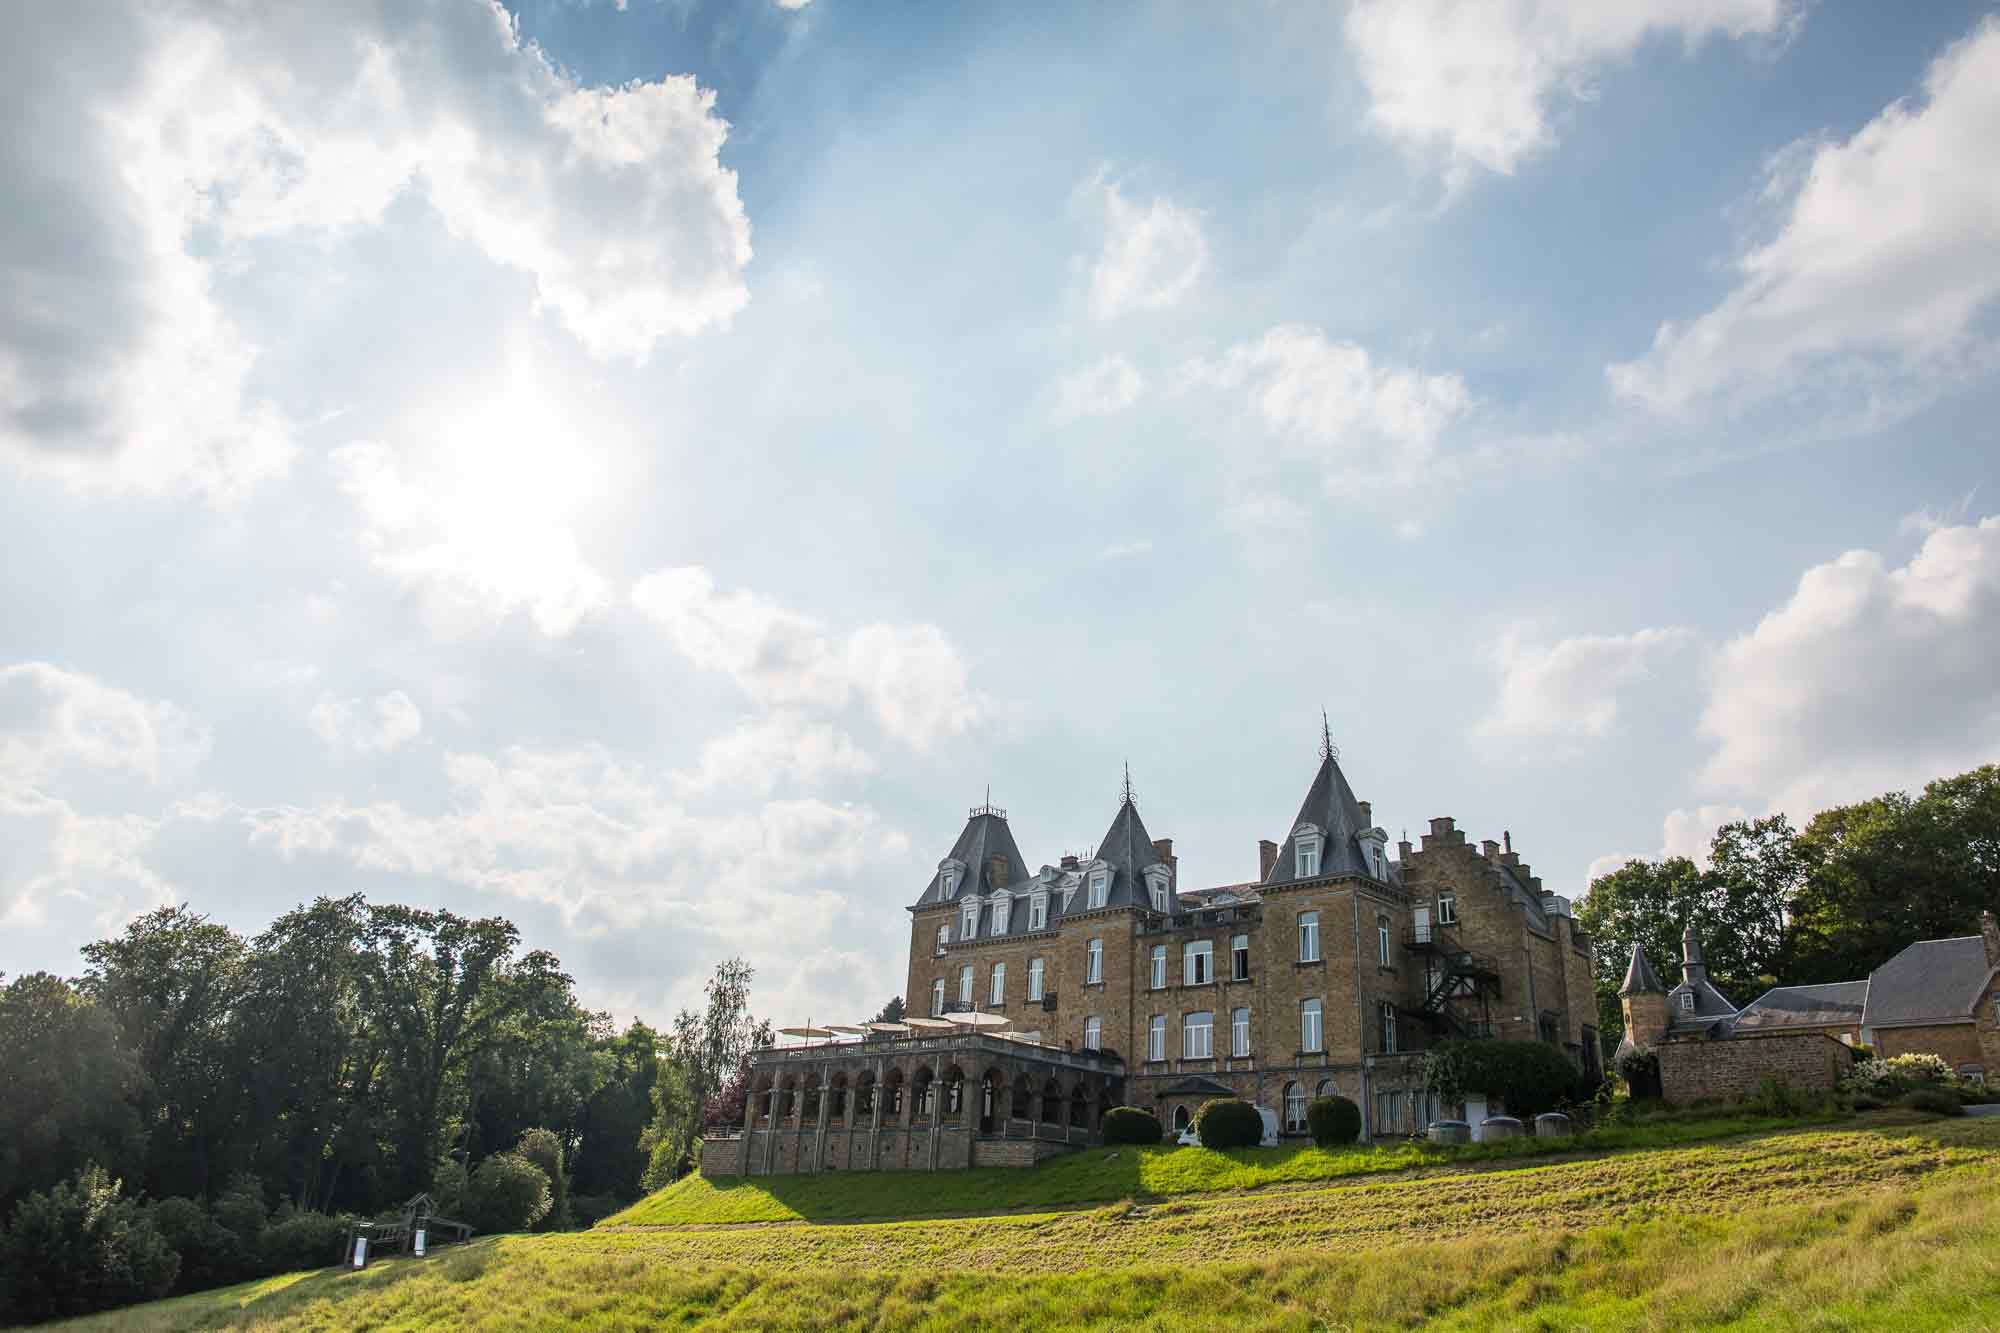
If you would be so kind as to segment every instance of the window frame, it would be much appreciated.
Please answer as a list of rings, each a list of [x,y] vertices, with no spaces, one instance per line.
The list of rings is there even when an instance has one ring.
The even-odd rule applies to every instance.
[[[932,1002],[931,1017],[941,1017],[944,1011],[947,981],[942,975],[934,979],[932,990]]]
[[[1308,1127],[1306,1117],[1307,1099],[1303,1084],[1296,1080],[1289,1080],[1285,1084],[1280,1095],[1284,1117],[1284,1131],[1289,1134],[1298,1134],[1306,1132]]]
[[[1398,1018],[1395,1004],[1390,1001],[1381,1001],[1379,1008],[1379,1016],[1382,1054],[1396,1054],[1399,1048],[1398,1033]]]
[[[1683,1012],[1694,1012],[1696,1008],[1696,998],[1693,992],[1689,990],[1682,993],[1681,997],[1680,1008]]]
[[[1098,1016],[1092,1015],[1086,1017],[1083,1028],[1083,1049],[1091,1051],[1102,1051],[1102,1019]]]
[[[1095,870],[1090,873],[1087,883],[1087,907],[1092,910],[1104,908],[1108,902],[1108,894],[1109,872],[1104,870]]]
[[[1086,952],[1086,967],[1085,978],[1086,984],[1103,984],[1103,943],[1101,938],[1094,937],[1087,941]]]
[[[1045,960],[1039,956],[1029,958],[1028,969],[1028,991],[1027,998],[1031,1003],[1043,1000],[1045,988]]]
[[[1183,1059],[1199,1059],[1208,1060],[1214,1058],[1214,1011],[1191,1011],[1183,1015]],[[1193,1040],[1198,1033],[1201,1039],[1198,1043]],[[1200,1049],[1194,1049],[1197,1044]]]
[[[975,896],[967,900],[960,910],[960,938],[967,940],[977,938],[980,907],[979,899]]]
[[[1208,939],[1185,941],[1183,952],[1183,986],[1208,985],[1214,978],[1213,955],[1213,941]]]
[[[1303,997],[1299,1003],[1301,1054],[1324,1053],[1323,1001],[1318,997]],[[1310,1017],[1310,1041],[1308,1037],[1307,1021]]]
[[[1439,894],[1436,900],[1436,923],[1441,926],[1453,926],[1457,925],[1456,898],[1455,893],[1448,892]]]
[[[1246,1006],[1233,1009],[1231,1015],[1231,1058],[1248,1058],[1250,1054],[1251,1028],[1250,1009]]]
[[[993,901],[990,935],[1005,935],[1009,929],[1011,914],[1011,898],[1006,895],[999,895]]]
[[[1165,944],[1156,944],[1151,947],[1149,958],[1149,990],[1164,990],[1167,986],[1167,949]]]
[[[1379,965],[1385,968],[1393,966],[1391,945],[1392,929],[1390,920],[1387,915],[1378,914],[1377,923]]]
[[[1162,1014],[1150,1015],[1147,1033],[1147,1063],[1165,1063],[1166,1016]]]
[[[991,967],[989,993],[989,1003],[998,1006],[1005,1004],[1005,991],[1006,961],[994,961]]]
[[[1231,936],[1232,981],[1248,981],[1250,977],[1249,938],[1248,933]]]
[[[958,996],[961,1004],[971,1005],[974,1001],[975,989],[975,970],[972,964],[968,963],[961,966],[959,978]]]
[[[936,938],[936,956],[944,956],[947,952],[950,931],[948,923],[938,926]]]
[[[1302,963],[1317,963],[1322,961],[1321,945],[1319,934],[1319,911],[1309,910],[1298,914],[1298,961]],[[1310,940],[1310,952],[1308,952],[1308,940]]]
[[[1171,890],[1168,878],[1165,874],[1148,876],[1149,897],[1153,911],[1164,914],[1170,913],[1172,909]]]
[[[1048,910],[1048,894],[1044,891],[1038,891],[1030,896],[1028,930],[1039,931],[1047,928]]]
[[[1296,836],[1294,843],[1294,878],[1303,880],[1318,877],[1322,863],[1320,838],[1316,833]]]

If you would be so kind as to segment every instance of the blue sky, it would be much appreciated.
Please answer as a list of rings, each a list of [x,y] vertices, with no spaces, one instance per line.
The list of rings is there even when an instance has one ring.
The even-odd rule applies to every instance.
[[[181,2],[36,13],[0,65],[26,96],[0,147],[28,205],[0,219],[10,299],[0,354],[0,971],[76,968],[75,948],[161,901],[184,901],[248,931],[311,894],[346,891],[508,915],[565,959],[592,1003],[660,1019],[728,952],[758,964],[760,1004],[785,1018],[861,1013],[899,986],[909,902],[989,784],[1032,861],[1086,848],[1110,821],[1126,760],[1154,834],[1175,837],[1184,888],[1245,878],[1310,781],[1324,706],[1352,781],[1392,834],[1447,813],[1481,838],[1507,830],[1550,887],[1574,894],[1619,857],[1701,849],[1718,820],[1849,800],[1992,760],[2000,730],[2000,507],[1994,500],[2000,23],[1991,8],[1715,0],[1033,8],[841,3],[382,3],[276,20]]]

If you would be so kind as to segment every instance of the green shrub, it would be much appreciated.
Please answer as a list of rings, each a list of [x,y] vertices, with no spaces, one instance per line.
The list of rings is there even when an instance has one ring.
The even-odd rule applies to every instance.
[[[538,1166],[515,1153],[497,1153],[483,1161],[473,1173],[469,1182],[463,1220],[482,1233],[526,1231],[547,1216],[553,1204],[547,1175]]]
[[[1321,1147],[1343,1146],[1354,1143],[1359,1137],[1362,1127],[1362,1116],[1358,1104],[1344,1097],[1332,1096],[1314,1099],[1307,1107],[1307,1123],[1315,1144]]]
[[[253,1173],[239,1172],[231,1177],[225,1191],[213,1201],[209,1211],[215,1222],[234,1236],[242,1250],[241,1259],[246,1274],[254,1260],[260,1235],[269,1218],[262,1183]]]
[[[577,1228],[588,1229],[598,1222],[623,1210],[629,1202],[612,1195],[579,1195],[570,1196],[569,1205],[572,1219]]]
[[[1201,1145],[1213,1149],[1230,1149],[1257,1146],[1263,1138],[1263,1121],[1255,1107],[1248,1102],[1238,1098],[1217,1098],[1204,1103],[1197,1112],[1194,1123]]]
[[[263,1229],[257,1251],[260,1270],[266,1274],[327,1267],[342,1261],[348,1231],[354,1220],[351,1215],[336,1215],[296,1210],[280,1214]]]
[[[538,1229],[551,1229],[563,1225],[569,1217],[567,1205],[568,1200],[561,1141],[552,1130],[537,1128],[524,1132],[515,1150],[517,1155],[537,1166],[549,1180],[551,1206]]]
[[[1963,1104],[1955,1094],[1947,1090],[1936,1088],[1920,1088],[1903,1096],[1899,1104],[1909,1109],[1937,1115],[1960,1116],[1965,1113]]]
[[[1590,1099],[1596,1085],[1558,1048],[1542,1041],[1446,1040],[1426,1052],[1424,1071],[1426,1089],[1445,1102],[1462,1102],[1468,1094],[1500,1100],[1508,1114],[1524,1120],[1562,1105]]]
[[[1657,1053],[1648,1047],[1635,1047],[1619,1057],[1616,1064],[1617,1075],[1626,1082],[1632,1099],[1636,1101],[1654,1100],[1661,1096],[1659,1061]]]
[[[199,1202],[182,1197],[169,1197],[147,1207],[144,1215],[165,1242],[180,1258],[176,1290],[196,1291],[233,1281],[245,1274],[248,1257],[237,1235],[220,1225]]]
[[[32,1193],[17,1203],[9,1224],[0,1234],[0,1320],[26,1322],[90,1312],[161,1297],[173,1286],[181,1260],[132,1199],[121,1198],[121,1183],[93,1165],[45,1193]]]
[[[1129,1107],[1114,1107],[1104,1113],[1101,1123],[1102,1141],[1108,1145],[1126,1144],[1139,1145],[1158,1144],[1162,1138],[1162,1126],[1157,1116],[1141,1108]]]
[[[1744,1098],[1742,1102],[1743,1109],[1762,1115],[1777,1117],[1792,1118],[1807,1114],[1820,1108],[1818,1102],[1793,1089],[1787,1081],[1776,1077],[1766,1077],[1762,1081],[1757,1092]]]
[[[463,1164],[453,1156],[445,1155],[435,1163],[430,1190],[433,1208],[437,1214],[455,1220],[464,1220],[468,1188],[468,1174]]]

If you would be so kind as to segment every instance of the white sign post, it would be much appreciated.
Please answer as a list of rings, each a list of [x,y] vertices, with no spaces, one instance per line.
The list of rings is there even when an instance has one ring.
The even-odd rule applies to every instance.
[[[369,1242],[367,1236],[356,1236],[353,1258],[353,1267],[359,1269],[365,1266]]]
[[[424,1256],[426,1252],[427,1230],[418,1228],[414,1233],[414,1254],[418,1257]]]

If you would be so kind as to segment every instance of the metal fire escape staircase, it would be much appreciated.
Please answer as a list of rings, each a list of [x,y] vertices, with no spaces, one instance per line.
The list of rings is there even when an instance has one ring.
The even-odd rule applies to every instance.
[[[1451,926],[1419,922],[1405,939],[1406,950],[1423,958],[1427,983],[1425,999],[1415,1014],[1437,1035],[1466,1038],[1493,1036],[1490,1002],[1501,995],[1501,976],[1496,962],[1491,957],[1460,947]]]

